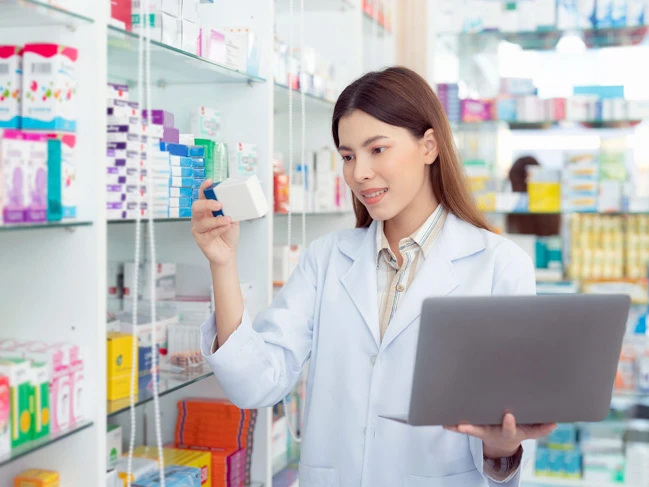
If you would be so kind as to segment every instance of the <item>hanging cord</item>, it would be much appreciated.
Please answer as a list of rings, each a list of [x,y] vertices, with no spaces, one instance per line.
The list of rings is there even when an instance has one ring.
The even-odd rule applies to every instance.
[[[152,341],[153,345],[152,364],[153,399],[156,436],[158,452],[160,483],[161,487],[165,487],[164,470],[164,461],[162,445],[157,376],[156,300],[155,291],[156,264],[155,239],[153,220],[153,174],[150,163],[151,158],[147,156],[145,165],[149,182],[148,201],[147,206],[150,236],[149,240],[151,257],[150,267],[151,291],[150,299],[151,303]],[[139,13],[142,25],[138,42],[138,94],[139,124],[142,128],[145,123],[143,115],[143,93],[146,88],[146,107],[148,111],[148,120],[152,121],[151,98],[151,53],[149,15],[149,7],[148,2],[140,0]],[[140,177],[138,177],[136,202],[134,278],[132,295],[133,303],[132,323],[133,329],[133,342],[132,353],[135,358],[138,353],[138,338],[137,333],[141,232],[142,193]],[[130,398],[130,418],[131,430],[127,463],[127,487],[131,487],[133,454],[136,433],[135,398],[136,390],[137,372],[134,360],[131,369]],[[147,136],[147,147],[149,141]]]
[[[153,345],[152,364],[153,403],[156,441],[160,476],[160,487],[165,487],[163,444],[159,398],[158,369],[157,330],[156,285],[157,258],[155,238],[153,207],[153,198],[154,182],[152,166],[152,157],[147,156],[148,200],[147,209],[148,219],[150,262],[150,284],[151,320],[152,324],[151,337]],[[151,25],[147,20],[146,25],[146,36],[145,47],[146,57],[145,61],[146,93],[146,106],[148,111],[147,126],[153,125],[153,118],[151,96]],[[149,2],[145,2],[146,6],[145,14],[148,21],[149,13]],[[151,142],[147,136],[147,145],[150,149]]]
[[[293,101],[292,76],[290,67],[293,54],[294,45],[293,26],[294,0],[289,0],[289,44],[288,48],[289,56],[289,76],[288,99],[288,117],[289,155],[288,153],[289,163],[288,174],[289,174],[288,197],[287,234],[289,251],[291,246],[292,228],[293,193],[291,189],[293,178]]]
[[[133,281],[131,285],[132,313],[132,357],[138,357],[138,339],[137,332],[139,283],[141,234],[140,221],[140,213],[141,197],[138,176],[138,184],[136,200],[135,237],[135,248]],[[133,452],[135,446],[136,432],[135,400],[137,379],[137,370],[133,359],[131,369],[129,406],[130,432],[129,445],[127,461],[127,487],[131,487],[132,474]],[[142,108],[143,104],[143,79],[144,27],[142,23],[146,24],[147,20],[144,15],[144,1],[140,1],[139,8],[139,14],[141,25],[140,34],[138,40],[138,73],[137,77],[138,97],[139,127],[144,124]]]
[[[301,102],[301,154],[303,182],[304,186],[302,204],[302,249],[306,248],[306,184],[307,178],[305,162],[306,160],[306,120],[305,97],[305,85],[300,82]],[[304,27],[305,22],[304,15],[304,0],[300,0],[300,30],[301,54],[298,75],[299,81],[299,73],[304,71],[305,32]],[[292,89],[289,89],[289,173],[292,178],[293,156],[293,131],[292,96]],[[286,396],[282,400],[288,429],[291,437],[297,443],[302,443],[302,438],[297,433],[291,422],[290,413]],[[292,239],[292,221],[291,223],[293,208],[291,202],[290,183],[289,185],[288,237],[288,246],[290,251]],[[289,39],[289,52],[293,53],[293,0],[290,0],[289,15],[290,32]],[[300,413],[298,406],[298,421],[299,423]]]

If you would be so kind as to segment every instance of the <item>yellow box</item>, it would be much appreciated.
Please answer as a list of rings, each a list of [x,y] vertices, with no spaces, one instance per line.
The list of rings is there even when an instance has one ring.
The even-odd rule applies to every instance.
[[[20,474],[14,478],[14,487],[59,487],[59,475],[57,472],[37,469],[30,469]]]
[[[130,376],[132,366],[135,361],[135,369],[138,370],[138,357],[133,355],[133,335],[116,332],[109,332],[107,335],[107,376],[109,380],[114,377],[126,376]]]
[[[163,454],[165,465],[169,465],[198,468],[201,473],[201,487],[212,487],[211,462],[211,453],[206,451],[190,450],[171,448],[163,448]],[[134,457],[153,459],[158,460],[158,451],[156,447],[142,446],[135,449],[133,453]]]
[[[113,401],[130,397],[130,389],[131,379],[130,375],[126,375],[115,377],[109,377],[107,381],[107,400]],[[136,389],[135,393],[137,398],[138,391],[136,381]]]
[[[529,211],[532,213],[553,213],[561,211],[561,183],[543,183],[531,182],[528,184],[529,206]]]

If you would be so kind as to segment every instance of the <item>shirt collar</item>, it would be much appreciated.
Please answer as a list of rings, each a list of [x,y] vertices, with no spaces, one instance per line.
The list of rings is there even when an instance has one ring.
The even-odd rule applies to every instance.
[[[424,258],[428,257],[433,242],[443,226],[447,212],[440,203],[423,224],[411,235],[401,240],[400,247],[414,245],[423,251]],[[378,221],[376,228],[377,264],[384,251],[391,255],[389,244],[384,232],[384,221]]]

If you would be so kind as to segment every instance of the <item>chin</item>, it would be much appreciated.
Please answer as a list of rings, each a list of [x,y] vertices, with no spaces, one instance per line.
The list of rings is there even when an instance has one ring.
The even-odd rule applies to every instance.
[[[394,209],[386,208],[377,208],[379,207],[370,208],[366,207],[372,219],[378,221],[386,221],[391,219],[398,213]]]

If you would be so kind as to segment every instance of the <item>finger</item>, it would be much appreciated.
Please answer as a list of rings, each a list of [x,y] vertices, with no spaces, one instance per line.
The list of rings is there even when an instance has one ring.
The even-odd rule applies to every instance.
[[[199,199],[201,200],[206,199],[204,194],[204,190],[207,189],[213,185],[212,179],[208,178],[200,185],[199,190]]]
[[[204,199],[195,201],[192,205],[192,220],[195,224],[199,219],[204,218],[208,218],[212,216],[212,212],[218,211],[222,209],[222,205],[219,201],[211,200]]]
[[[529,439],[538,439],[547,436],[557,427],[556,423],[549,424],[544,424],[536,425],[529,436],[532,437]]]
[[[477,426],[465,424],[458,426],[458,432],[464,434],[480,438],[484,437],[486,433],[486,428],[481,426]]]
[[[459,433],[458,426],[444,426],[443,428],[448,431],[455,432],[455,433]]]
[[[502,434],[505,439],[511,439],[515,438],[517,431],[516,423],[515,418],[512,413],[506,413],[503,419],[502,428]]]
[[[219,216],[217,217],[209,217],[203,218],[199,220],[194,223],[194,229],[199,233],[206,233],[218,229],[229,226],[231,223],[231,218],[226,216]]]

